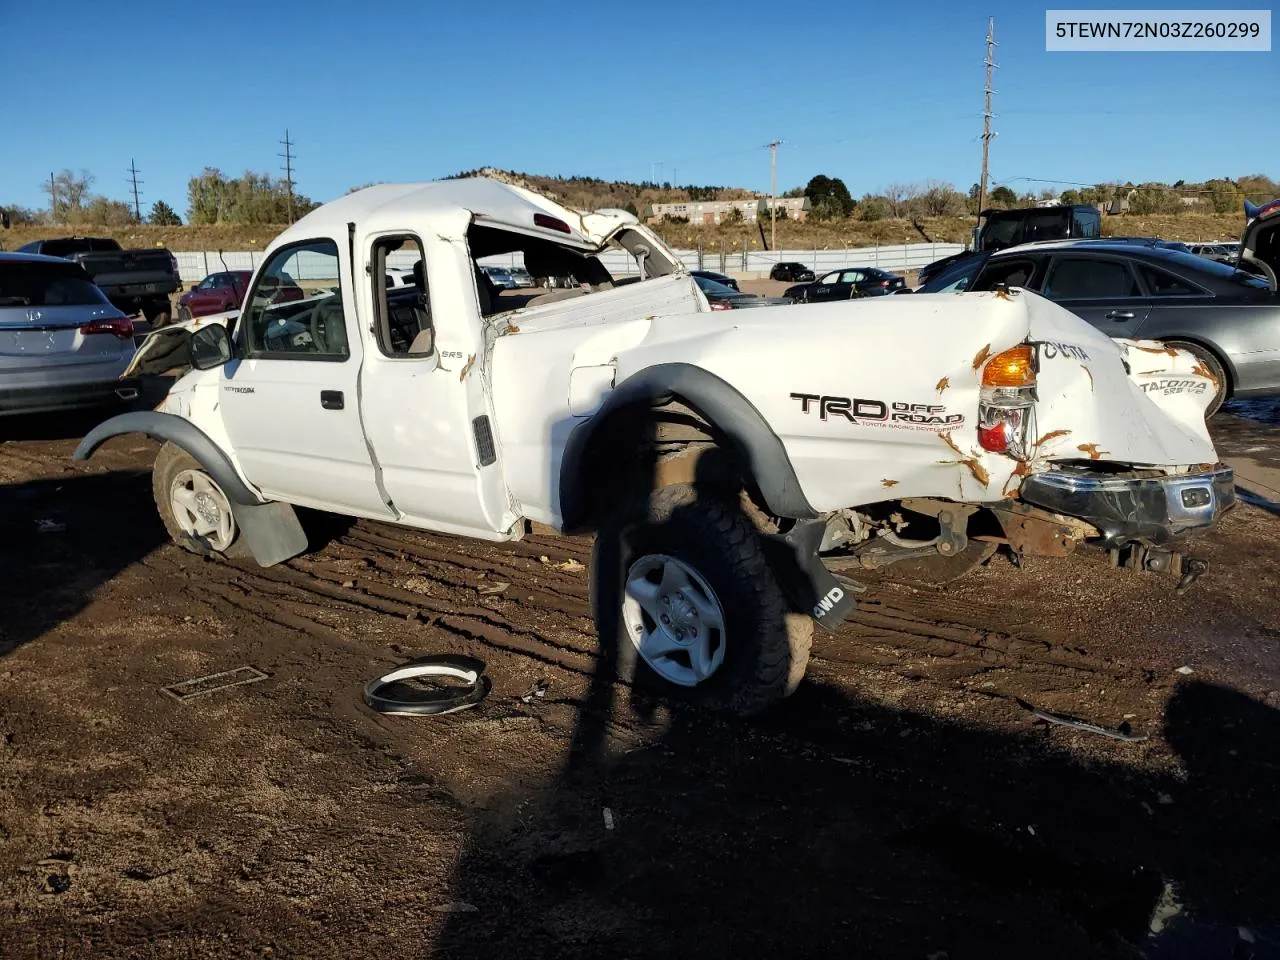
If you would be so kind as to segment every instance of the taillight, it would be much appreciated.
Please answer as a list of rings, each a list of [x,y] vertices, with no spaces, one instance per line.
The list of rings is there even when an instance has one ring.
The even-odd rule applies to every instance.
[[[135,330],[132,319],[127,317],[95,320],[81,327],[79,332],[84,335],[101,334],[111,334],[122,340],[133,339]]]
[[[886,280],[885,281],[881,281],[880,286],[884,287],[888,287],[890,282]]]
[[[1034,349],[1028,345],[1019,345],[988,359],[982,369],[978,430],[979,445],[989,452],[1006,454],[1022,461],[1029,457],[1028,437],[1032,435],[1031,426],[1034,419],[1034,404],[1036,400],[1036,366]]]
[[[720,311],[732,309],[730,305],[726,303],[718,301],[710,302],[710,309],[714,311]]]

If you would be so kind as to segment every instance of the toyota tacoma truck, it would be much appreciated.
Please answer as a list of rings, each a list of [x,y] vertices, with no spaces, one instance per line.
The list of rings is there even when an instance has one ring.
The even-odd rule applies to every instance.
[[[167,249],[142,248],[126,250],[114,239],[75,236],[33,241],[19,248],[19,252],[39,254],[67,259],[80,264],[113,305],[127,314],[142,314],[148,323],[158,327],[168,322],[171,316],[170,294],[180,289],[180,276],[176,257]]]
[[[1112,340],[1049,300],[1018,289],[713,312],[693,278],[654,233],[624,211],[573,212],[528,191],[483,179],[367,187],[318,209],[284,232],[267,251],[240,311],[197,318],[152,333],[129,373],[189,366],[155,409],[109,419],[86,436],[74,454],[82,460],[116,434],[143,433],[165,441],[154,465],[153,489],[160,516],[176,543],[203,554],[248,555],[264,566],[282,562],[308,549],[295,506],[492,541],[519,539],[537,523],[570,533],[596,532],[590,595],[603,649],[623,678],[657,684],[667,693],[742,712],[758,711],[793,691],[804,673],[814,621],[831,629],[854,607],[857,570],[927,561],[959,573],[1003,548],[1016,559],[1097,547],[1119,565],[1173,573],[1186,582],[1204,570],[1185,544],[1234,503],[1232,472],[1219,463],[1203,419],[1214,384],[1192,355],[1156,343]],[[476,263],[486,257],[516,253],[534,277],[573,276],[572,288],[497,290]],[[409,260],[414,284],[388,289],[384,273]],[[285,276],[305,290],[301,301],[276,297]]]

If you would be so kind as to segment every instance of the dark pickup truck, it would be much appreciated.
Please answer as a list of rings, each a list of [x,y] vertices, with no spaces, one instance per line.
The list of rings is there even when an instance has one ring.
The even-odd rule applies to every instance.
[[[141,313],[154,326],[161,326],[170,321],[171,313],[170,294],[181,288],[177,260],[168,249],[144,248],[125,250],[113,238],[65,237],[34,241],[20,247],[18,252],[41,254],[70,260],[82,266],[113,305],[127,314]]]
[[[919,273],[918,284],[923,285],[953,264],[980,251],[995,251],[1029,242],[1068,239],[1096,239],[1100,238],[1101,214],[1095,206],[1084,204],[1004,210],[990,209],[980,213],[981,226],[975,229],[972,244],[966,251],[928,264]]]

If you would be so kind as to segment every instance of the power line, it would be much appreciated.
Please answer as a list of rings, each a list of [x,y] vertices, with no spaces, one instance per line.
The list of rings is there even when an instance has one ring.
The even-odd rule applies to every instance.
[[[279,142],[285,147],[284,153],[277,155],[284,158],[285,183],[287,192],[288,212],[288,223],[292,224],[294,220],[294,202],[293,161],[292,148],[294,144],[289,137],[289,132],[286,127],[285,139]]]
[[[131,174],[132,191],[134,200],[135,219],[141,224],[142,218],[140,210],[139,190],[138,187],[140,183],[145,182],[139,180],[135,161],[131,158],[131,165],[128,172]]]

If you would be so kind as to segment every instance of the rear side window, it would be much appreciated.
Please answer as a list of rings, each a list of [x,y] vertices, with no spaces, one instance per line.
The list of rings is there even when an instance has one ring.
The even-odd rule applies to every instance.
[[[1111,260],[1076,258],[1058,259],[1051,269],[1043,291],[1045,296],[1055,299],[1104,299],[1137,297],[1142,295],[1136,279],[1125,262]]]
[[[1204,293],[1177,277],[1164,271],[1142,264],[1139,269],[1151,295],[1160,297],[1177,296],[1195,296]]]
[[[39,307],[100,305],[108,303],[107,298],[78,267],[67,264],[33,262],[29,263],[0,262],[0,307],[23,306]]]

